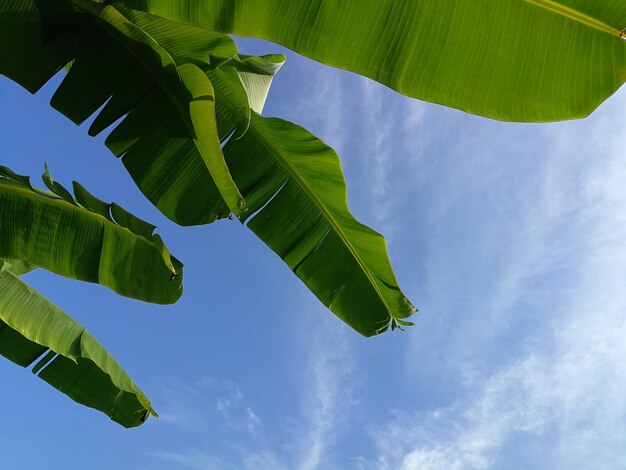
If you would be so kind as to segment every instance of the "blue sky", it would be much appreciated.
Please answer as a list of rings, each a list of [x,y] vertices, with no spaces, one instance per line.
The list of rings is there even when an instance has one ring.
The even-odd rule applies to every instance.
[[[339,152],[348,185],[350,207],[357,218],[387,236],[391,260],[403,290],[420,309],[414,328],[365,340],[328,312],[271,251],[236,221],[184,229],[168,221],[144,200],[118,161],[101,144],[47,106],[54,82],[34,97],[0,77],[0,146],[3,164],[38,181],[46,160],[56,179],[68,185],[75,178],[102,199],[113,200],[155,224],[173,253],[185,263],[185,293],[179,304],[163,307],[121,298],[99,286],[70,281],[42,271],[31,272],[26,279],[85,326],[108,348],[150,398],[161,417],[127,431],[93,410],[81,407],[13,363],[0,360],[0,410],[5,424],[0,431],[0,467],[27,469],[309,469],[620,468],[626,458],[626,251],[626,175],[623,118],[626,95],[621,91],[586,120],[544,125],[499,123],[404,97],[374,82],[306,60],[268,43],[240,39],[240,51],[247,53],[285,52],[289,59],[275,80],[264,114],[292,120],[313,132]]]

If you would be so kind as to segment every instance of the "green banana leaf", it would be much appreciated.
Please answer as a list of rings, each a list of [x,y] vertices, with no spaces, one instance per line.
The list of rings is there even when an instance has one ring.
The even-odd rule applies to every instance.
[[[309,0],[210,0],[125,0],[127,5],[174,20],[204,27],[212,31],[257,37],[273,41],[318,61],[372,78],[406,95],[460,109],[468,112],[506,121],[552,121],[585,117],[626,81],[626,35],[622,32],[626,25],[626,3],[622,0],[409,0],[357,0],[335,1]]]
[[[183,82],[203,82],[202,73],[213,88],[210,92],[196,94],[192,98],[210,96],[216,103],[217,128],[221,141],[226,142],[224,149],[230,171],[237,174],[236,183],[253,202],[251,211],[239,214],[241,221],[249,220],[248,226],[275,251],[279,254],[322,302],[341,318],[364,335],[369,336],[410,323],[402,320],[416,311],[397,286],[382,236],[357,222],[347,210],[345,184],[336,154],[313,136],[293,124],[278,120],[265,120],[251,110],[261,111],[272,79],[284,61],[284,56],[274,55],[261,57],[235,56],[215,68],[207,64],[203,72],[184,50],[172,50],[165,46],[156,56],[163,69],[177,71]],[[163,175],[171,173],[161,161],[162,148],[167,148],[170,132],[165,132],[159,111],[163,106],[162,87],[146,97],[107,138],[106,143],[115,155],[123,156],[126,165],[133,176],[140,172]],[[109,101],[92,125],[90,133],[95,134],[126,113],[128,108],[119,105],[134,87],[126,84]],[[228,209],[214,184],[203,200],[203,207],[217,208],[212,214],[228,214]],[[159,19],[119,7],[126,17],[146,28],[148,16],[153,22]],[[72,71],[80,67],[80,54],[57,93],[62,93],[64,85],[71,82]],[[154,177],[151,183],[161,191],[169,188],[166,182]],[[77,91],[86,78],[77,73],[74,87]],[[181,168],[191,173],[189,162],[177,157]],[[151,193],[141,179],[135,178],[145,194]],[[172,195],[177,202],[187,203],[191,198],[181,200],[181,193]],[[175,56],[184,65],[180,66],[166,58]],[[89,112],[80,114],[87,117],[96,108],[92,105]],[[194,67],[186,78],[185,67]],[[190,150],[184,147],[179,155]],[[148,131],[150,138],[142,137]]]
[[[79,324],[27,284],[16,276],[25,269],[23,265],[12,266],[12,260],[0,260],[0,354],[22,367],[27,367],[34,364],[33,373],[77,402],[96,409],[104,413],[116,422],[126,427],[134,427],[143,423],[150,414],[158,416],[143,393],[121,367],[84,327]]]
[[[209,223],[232,212],[238,214],[245,210],[245,203],[231,177],[224,160],[216,126],[213,91],[210,80],[199,70],[225,62],[236,55],[236,46],[229,36],[169,21],[143,12],[132,11],[120,4],[105,6],[85,0],[40,2],[32,0],[21,0],[0,4],[0,72],[34,92],[59,70],[72,62],[67,75],[52,98],[51,105],[79,125],[106,103],[89,129],[90,136],[97,134],[128,113],[128,117],[117,127],[108,143],[116,155],[120,157],[140,189],[167,217],[182,225]]]
[[[242,138],[229,140],[224,149],[229,167],[250,208],[249,213],[239,219],[279,255],[316,296],[337,316],[363,335],[370,336],[403,324],[402,320],[414,313],[415,309],[400,290],[388,259],[384,237],[358,222],[349,212],[346,201],[346,189],[338,157],[335,152],[301,127],[280,119],[267,119],[253,113],[249,129]]]
[[[248,100],[252,109],[259,114],[262,113],[271,85],[273,78],[283,65],[286,59],[285,55],[277,54],[271,54],[260,56],[252,56],[240,54],[229,61],[228,65],[232,66],[236,69],[240,79],[247,93]]]
[[[250,211],[239,218],[244,223],[287,263],[294,272],[323,303],[340,318],[363,335],[370,336],[401,325],[412,325],[402,320],[417,311],[400,290],[389,261],[384,238],[369,228],[361,224],[350,214],[346,200],[346,189],[338,157],[332,149],[302,128],[284,120],[264,118],[253,112],[246,132],[240,138],[228,140],[223,149],[226,160],[235,181],[247,201]],[[220,80],[210,71],[216,90],[219,128],[229,131],[239,119],[239,103],[235,101],[241,92],[235,80]]]
[[[4,262],[6,264],[11,266],[6,267],[16,276],[20,276],[33,270],[37,268],[37,267],[27,262],[22,260],[10,259],[0,259],[0,263]]]
[[[79,183],[74,183],[74,196],[51,177],[47,169],[43,179],[51,191],[43,191],[32,186],[28,178],[16,174],[7,168],[0,166],[0,258],[22,260],[69,278],[102,284],[119,294],[149,302],[165,304],[174,302],[182,295],[182,264],[170,255],[159,236],[154,234],[154,227],[129,213],[115,203],[107,204],[91,195]]]

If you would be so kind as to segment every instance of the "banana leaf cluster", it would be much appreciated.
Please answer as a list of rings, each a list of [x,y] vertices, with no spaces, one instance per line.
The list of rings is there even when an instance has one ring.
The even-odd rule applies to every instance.
[[[140,425],[151,414],[156,415],[147,398],[118,364],[87,330],[22,280],[19,276],[40,267],[70,278],[105,285],[121,295],[155,303],[173,303],[182,295],[182,264],[170,255],[161,238],[153,232],[155,227],[129,213],[120,206],[99,200],[78,183],[74,182],[74,195],[53,179],[47,168],[43,178],[48,191],[32,186],[29,179],[0,166],[0,354],[24,368],[33,365],[32,372],[76,401],[102,411],[114,420],[127,427]]]
[[[621,0],[466,0],[453,2],[438,0],[331,0],[124,0],[6,0],[0,3],[0,73],[34,93],[58,72],[66,73],[50,104],[78,125],[90,118],[89,135],[107,132],[106,146],[118,157],[142,193],[166,216],[182,226],[208,224],[233,215],[265,242],[331,311],[365,337],[412,324],[406,320],[416,310],[400,290],[389,261],[383,237],[354,218],[348,210],[345,183],[337,153],[297,124],[261,115],[272,79],[284,62],[283,55],[247,56],[239,53],[229,34],[269,39],[316,60],[370,77],[404,94],[499,120],[542,122],[585,117],[626,81],[626,4]],[[158,303],[174,302],[182,293],[182,266],[168,251],[152,227],[114,204],[103,203],[75,182],[73,195],[45,173],[46,191],[31,186],[28,179],[4,168],[0,169],[0,352],[23,367],[38,362],[32,371],[79,402],[95,407],[126,426],[138,425],[153,411],[144,395],[87,332],[17,277],[35,266],[75,279],[100,283],[122,295]]]
[[[180,225],[199,225],[234,216],[266,243],[331,311],[364,336],[412,324],[405,319],[416,311],[400,290],[389,261],[384,237],[355,220],[348,209],[345,183],[337,154],[313,135],[291,122],[260,116],[273,78],[285,60],[284,55],[248,56],[239,53],[230,36],[127,7],[123,2],[59,1],[32,1],[5,2],[0,8],[0,73],[35,94],[55,73],[66,73],[52,98],[50,105],[77,124],[92,119],[88,131],[93,137],[107,130],[106,146],[119,158],[143,194],[166,216]],[[170,256],[154,229],[114,204],[103,203],[75,182],[73,195],[45,173],[44,180],[50,192],[31,187],[29,180],[5,168],[0,179],[2,226],[0,257],[29,263],[71,278],[100,283],[126,296],[157,303],[174,302],[181,293],[181,264]],[[29,365],[49,350],[60,358],[33,371],[77,401],[99,409],[126,425],[136,425],[153,410],[137,388],[135,402],[120,401],[113,381],[106,396],[95,402],[102,384],[98,377],[82,382],[80,390],[69,389],[60,383],[79,375],[82,367],[60,368],[56,382],[43,374],[59,362],[82,364],[93,356],[79,348],[85,333],[71,335],[72,351],[57,347],[51,339],[63,334],[46,325],[52,314],[43,313],[41,323],[20,328],[7,320],[24,317],[25,302],[18,314],[10,314],[17,304],[13,299],[7,308],[5,323],[12,337],[19,334],[20,344],[6,342],[3,354],[22,365]],[[29,350],[36,345],[39,355],[21,361],[13,358],[13,351]],[[47,302],[46,310],[69,324],[71,319]],[[17,261],[7,261],[6,273],[16,283],[23,283],[11,268]],[[95,361],[94,369],[111,378],[103,364]],[[48,331],[44,337],[29,335],[29,328]]]

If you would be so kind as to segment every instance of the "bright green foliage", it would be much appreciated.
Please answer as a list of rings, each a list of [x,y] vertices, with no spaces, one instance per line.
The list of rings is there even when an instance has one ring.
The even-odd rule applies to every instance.
[[[116,1],[107,6],[86,0],[58,1],[63,5],[72,5],[63,21],[43,15],[43,28],[54,26],[79,44],[56,65],[63,68],[68,57],[75,58],[67,75],[52,99],[53,106],[78,123],[90,116],[110,97],[89,129],[93,136],[126,114],[126,118],[107,136],[106,145],[125,165],[144,194],[166,215],[180,224],[208,223],[233,211],[290,266],[320,300],[347,323],[367,337],[394,327],[415,311],[398,286],[389,261],[383,237],[356,221],[348,211],[345,185],[337,155],[316,138],[294,124],[264,119],[251,110],[261,112],[273,77],[285,60],[280,54],[257,57],[239,55],[227,46],[229,37],[172,21],[131,9]],[[0,71],[22,84],[25,74],[12,61],[9,69],[0,61]],[[32,43],[32,55],[39,56],[44,43]],[[241,210],[241,194],[245,197],[248,211]],[[238,192],[228,192],[233,182]],[[7,29],[17,27],[5,22]]]
[[[21,176],[4,167],[0,167],[0,258],[18,259],[70,278],[102,284],[122,295],[150,302],[163,304],[175,302],[182,293],[182,265],[176,259],[172,258],[158,235],[153,235],[154,227],[129,213],[115,203],[109,205],[91,195],[79,183],[74,183],[74,197],[46,172],[44,180],[52,192],[43,191],[32,186],[27,177]]]
[[[330,310],[363,335],[371,336],[397,324],[396,320],[410,316],[416,311],[399,289],[389,261],[383,237],[360,223],[350,214],[346,202],[346,189],[338,157],[333,150],[302,128],[284,120],[264,118],[253,114],[248,132],[239,140],[230,140],[223,149],[228,165],[254,216],[248,220],[247,226],[286,262],[293,271]]]
[[[313,0],[126,0],[125,4],[175,20],[202,26],[210,30],[268,39],[321,62],[370,77],[404,94],[499,120],[541,122],[585,117],[626,81],[626,43],[619,34],[626,25],[626,3],[622,0],[357,0],[335,1]]]
[[[223,148],[226,160],[235,180],[247,202],[250,212],[241,217],[242,221],[289,265],[294,272],[329,309],[363,335],[370,336],[397,325],[397,321],[413,314],[415,309],[399,289],[389,261],[383,237],[357,221],[349,212],[346,201],[346,189],[338,157],[335,152],[318,139],[300,127],[281,119],[266,119],[253,112],[247,132],[239,139],[230,139]],[[237,95],[236,90],[217,85],[218,122],[235,122],[239,105],[229,97]]]
[[[406,0],[178,0],[6,0],[0,3],[0,72],[34,93],[62,68],[69,71],[51,100],[52,106],[78,124],[97,113],[88,133],[94,136],[121,120],[106,138],[106,145],[123,163],[142,192],[169,218],[182,225],[207,224],[233,213],[286,262],[291,269],[330,310],[364,336],[412,324],[405,319],[416,311],[400,290],[389,261],[383,236],[356,221],[348,210],[345,184],[337,154],[320,140],[293,123],[260,117],[273,77],[285,60],[280,54],[256,57],[239,54],[229,33],[272,40],[319,61],[368,76],[405,94],[496,119],[518,121],[552,121],[586,116],[626,81],[626,3],[622,0]],[[61,355],[34,371],[79,402],[98,408],[126,426],[138,425],[152,410],[144,396],[91,336],[19,280],[15,275],[40,266],[71,278],[101,283],[124,295],[158,303],[174,302],[181,294],[181,268],[151,226],[113,204],[103,203],[75,182],[73,195],[52,179],[47,169],[43,180],[51,192],[33,188],[27,179],[0,167],[0,257],[14,261],[0,261],[0,353],[25,366],[49,349]]]
[[[168,217],[182,225],[208,223],[244,208],[244,203],[225,165],[217,135],[211,86],[208,80],[198,81],[193,69],[199,64],[221,63],[236,55],[236,46],[228,36],[176,23],[119,6],[125,15],[112,6],[103,7],[93,2],[80,2],[92,7],[93,11],[86,12],[63,0],[52,0],[41,7],[33,0],[23,0],[0,5],[0,72],[34,93],[55,73],[72,60],[72,66],[50,103],[77,124],[81,123],[106,103],[88,131],[94,136],[125,115],[130,114],[115,130],[108,143],[114,153],[119,156],[141,190]],[[53,31],[48,37],[42,37],[42,32]],[[208,201],[217,201],[217,205],[209,205]]]
[[[211,177],[216,184],[222,197],[232,212],[238,214],[245,209],[245,203],[231,177],[223,158],[215,124],[214,97],[211,83],[200,69],[192,63],[180,62],[176,64],[171,54],[156,41],[160,33],[165,35],[169,30],[170,22],[147,14],[120,7],[128,19],[113,6],[106,6],[98,16],[98,23],[104,24],[106,30],[112,33],[119,41],[145,68],[174,106],[179,118],[185,127],[182,133],[186,133],[203,161]],[[189,49],[174,47],[172,54],[179,54],[184,58]],[[164,45],[176,44],[176,38],[168,38]],[[190,61],[194,60],[192,48]],[[195,28],[188,27],[195,34]]]
[[[77,402],[101,411],[125,427],[134,427],[144,422],[150,413],[157,416],[146,397],[119,365],[97,341],[83,327],[40,294],[17,277],[24,269],[23,263],[0,259],[0,354],[24,368],[34,364],[33,373]]]
[[[262,113],[265,102],[274,76],[280,69],[285,61],[285,56],[277,54],[272,54],[261,56],[249,56],[240,54],[228,63],[237,70],[240,79],[247,93],[249,103],[251,108],[258,113]]]

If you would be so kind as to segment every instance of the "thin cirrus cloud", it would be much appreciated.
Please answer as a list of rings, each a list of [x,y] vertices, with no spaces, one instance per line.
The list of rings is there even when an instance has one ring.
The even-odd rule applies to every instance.
[[[354,353],[351,342],[343,330],[337,328],[337,322],[310,299],[302,298],[303,310],[300,321],[296,323],[291,351],[295,359],[291,372],[299,382],[297,402],[300,413],[286,411],[286,418],[282,423],[288,439],[282,442],[273,441],[260,447],[250,448],[242,453],[241,458],[246,469],[271,469],[294,468],[302,470],[312,470],[322,468],[333,468],[336,460],[341,458],[339,445],[341,434],[349,428],[351,415],[355,407],[359,388],[358,376],[354,370]]]
[[[324,309],[276,258],[272,282],[284,288],[272,303],[285,322],[259,321],[258,334],[274,358],[239,363],[215,350],[215,357],[229,367],[207,370],[206,361],[190,362],[192,373],[169,369],[151,395],[161,417],[114,443],[142,453],[147,468],[234,469],[358,469],[553,468],[620,468],[626,457],[625,361],[626,259],[626,172],[623,160],[626,138],[620,119],[626,96],[622,92],[588,120],[550,125],[502,124],[402,97],[372,82],[291,55],[268,102],[266,115],[283,116],[309,129],[339,151],[347,180],[351,208],[357,218],[386,236],[393,266],[406,293],[420,309],[416,328],[364,340]],[[84,449],[90,463],[112,435],[76,432],[82,419],[64,420],[72,427],[49,435],[60,467],[76,454],[64,452],[58,436],[70,436],[75,447]],[[233,327],[219,332],[246,351],[252,351]],[[258,291],[251,298],[240,303],[258,309]],[[34,453],[17,451],[15,458],[33,457]],[[27,411],[9,406],[23,418]],[[229,375],[202,379],[208,373]],[[241,268],[257,269],[252,262]]]
[[[339,434],[347,426],[357,389],[357,383],[353,367],[353,350],[344,330],[337,329],[337,322],[311,299],[303,298],[301,304],[305,307],[300,320],[294,324],[290,353],[295,359],[291,373],[299,383],[299,392],[294,409],[289,398],[284,396],[284,415],[279,421],[282,430],[265,427],[259,416],[247,403],[244,392],[237,383],[211,378],[204,378],[191,387],[179,383],[167,389],[162,400],[162,421],[196,435],[205,434],[210,437],[212,452],[205,447],[186,446],[160,449],[148,453],[153,460],[171,468],[232,468],[271,469],[294,468],[310,470],[331,466],[337,451],[336,441]],[[289,436],[287,440],[280,440],[281,435]],[[216,421],[217,416],[221,418],[221,423]],[[216,435],[215,427],[221,428]],[[327,347],[330,340],[332,347]]]
[[[622,249],[626,235],[626,174],[621,161],[626,142],[617,117],[625,100],[622,93],[586,121],[539,126],[497,123],[395,96],[362,80],[359,86],[346,85],[345,77],[332,70],[330,78],[315,77],[333,109],[328,118],[314,101],[300,102],[301,123],[341,150],[355,213],[379,224],[387,236],[401,282],[422,308],[405,354],[406,365],[395,364],[396,381],[386,387],[411,398],[388,410],[392,417],[385,423],[368,416],[368,407],[379,406],[379,400],[358,384],[372,378],[355,354],[354,343],[337,321],[307,297],[310,313],[298,318],[291,352],[306,359],[293,364],[292,374],[300,378],[295,410],[285,410],[286,441],[271,438],[281,433],[260,420],[263,430],[227,458],[196,451],[161,454],[163,459],[193,468],[194,462],[220,461],[224,468],[358,468],[362,469],[569,468],[575,465],[617,469],[624,458],[626,403],[623,397],[626,379],[623,313],[626,309],[626,258]],[[340,446],[357,426],[369,429],[370,443],[348,438],[352,445]],[[214,401],[226,411],[237,398],[230,394]],[[350,115],[366,116],[357,127]],[[238,431],[232,427],[225,438],[232,441]],[[241,402],[241,416],[250,416]]]
[[[407,368],[414,384],[445,379],[447,398],[435,406],[419,406],[419,398],[428,403],[444,390],[435,386],[432,395],[416,398],[416,406],[395,410],[388,425],[370,428],[379,451],[364,468],[442,469],[471,468],[620,468],[626,456],[625,342],[626,326],[626,256],[623,249],[626,238],[626,171],[623,160],[626,137],[619,117],[626,101],[622,92],[585,121],[539,126],[502,125],[468,118],[469,140],[452,142],[448,149],[459,158],[461,148],[468,150],[468,159],[455,166],[448,162],[446,175],[435,166],[427,169],[439,182],[438,204],[424,213],[431,225],[426,260],[427,271],[426,310],[436,311],[438,319],[425,313],[412,333],[415,338],[407,353]]]

